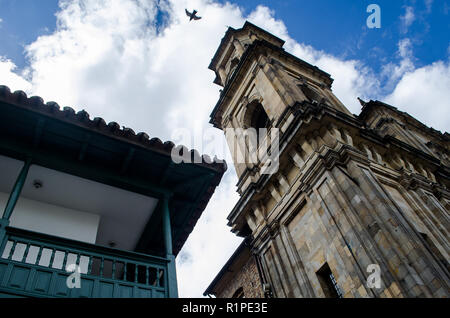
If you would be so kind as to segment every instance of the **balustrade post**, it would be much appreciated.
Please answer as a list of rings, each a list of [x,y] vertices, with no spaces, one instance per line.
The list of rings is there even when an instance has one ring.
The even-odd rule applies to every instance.
[[[166,278],[167,283],[168,297],[173,298],[178,298],[178,293],[176,271],[175,256],[173,255],[172,240],[172,232],[170,219],[169,202],[169,198],[165,195],[162,200],[162,214],[163,228],[164,238],[166,257],[169,261],[167,265],[167,273],[166,271],[167,279]]]
[[[0,221],[0,258],[3,253],[4,249],[6,247],[7,239],[8,241],[6,234],[6,228],[9,224],[9,220],[8,220],[1,218]]]

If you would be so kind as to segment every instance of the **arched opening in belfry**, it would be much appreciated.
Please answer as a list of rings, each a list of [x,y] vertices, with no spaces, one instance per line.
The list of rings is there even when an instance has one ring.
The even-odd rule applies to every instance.
[[[259,134],[259,129],[264,128],[268,128],[269,124],[269,119],[265,110],[261,104],[262,103],[258,103],[254,106],[255,108],[252,114],[250,126],[256,129],[257,131],[258,136]]]
[[[264,140],[264,136],[268,136],[268,130],[270,126],[270,120],[264,108],[259,99],[256,99],[251,102],[247,104],[245,114],[243,119],[242,126],[246,131],[245,146],[250,155],[256,155],[252,151],[258,149],[261,144]],[[251,162],[255,162],[254,160]]]

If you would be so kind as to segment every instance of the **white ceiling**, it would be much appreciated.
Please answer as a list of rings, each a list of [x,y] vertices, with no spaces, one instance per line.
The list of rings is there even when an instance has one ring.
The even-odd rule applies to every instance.
[[[26,198],[75,210],[96,214],[100,216],[100,221],[97,236],[96,244],[108,246],[108,243],[112,241],[116,243],[115,248],[130,250],[134,249],[157,204],[157,199],[149,197],[71,175],[32,164],[21,195]],[[24,163],[0,155],[0,191],[9,193]],[[37,190],[33,185],[35,180],[41,181],[43,186]]]

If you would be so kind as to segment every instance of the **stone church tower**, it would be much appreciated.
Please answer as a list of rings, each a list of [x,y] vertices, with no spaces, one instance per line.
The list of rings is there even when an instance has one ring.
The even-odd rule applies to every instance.
[[[450,167],[450,135],[430,128],[396,108],[378,101],[361,102],[362,112],[354,116],[332,93],[332,79],[329,74],[283,50],[284,41],[246,21],[242,29],[229,28],[209,66],[216,74],[215,83],[224,87],[211,116],[211,123],[219,129],[240,128],[265,128],[279,131],[277,142],[279,153],[276,172],[264,173],[261,168],[264,160],[253,162],[236,160],[242,149],[248,146],[246,138],[234,140],[227,136],[239,180],[237,186],[241,198],[228,216],[229,224],[236,235],[246,237],[259,272],[260,284],[253,284],[274,297],[450,297],[449,255]],[[223,284],[237,286],[242,282],[232,281],[240,275],[233,275]]]

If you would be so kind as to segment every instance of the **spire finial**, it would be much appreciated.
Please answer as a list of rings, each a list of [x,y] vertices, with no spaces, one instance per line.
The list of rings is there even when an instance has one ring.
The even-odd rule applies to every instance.
[[[357,97],[357,98],[361,105],[361,106],[365,107],[364,106],[368,103],[364,101],[359,97]]]

